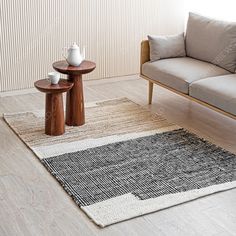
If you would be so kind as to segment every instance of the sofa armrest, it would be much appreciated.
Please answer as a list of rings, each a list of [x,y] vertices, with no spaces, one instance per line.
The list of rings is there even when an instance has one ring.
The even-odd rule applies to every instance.
[[[149,44],[148,40],[143,40],[141,43],[141,48],[140,63],[140,74],[142,74],[142,64],[143,64],[148,61],[150,61],[150,51]]]

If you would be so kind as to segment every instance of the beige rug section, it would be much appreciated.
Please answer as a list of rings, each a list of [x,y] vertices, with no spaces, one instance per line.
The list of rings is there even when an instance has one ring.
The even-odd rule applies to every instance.
[[[62,154],[69,152],[73,152],[107,144],[153,134],[161,132],[168,131],[181,128],[169,122],[164,118],[156,114],[152,114],[151,112],[126,98],[95,102],[86,104],[85,109],[86,124],[82,126],[74,127],[66,126],[65,134],[58,136],[49,136],[44,133],[44,110],[19,113],[4,114],[4,119],[15,132],[37,155],[40,159]]]

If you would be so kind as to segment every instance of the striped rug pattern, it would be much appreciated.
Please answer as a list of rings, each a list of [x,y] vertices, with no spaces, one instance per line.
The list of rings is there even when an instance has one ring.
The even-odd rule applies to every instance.
[[[63,136],[52,137],[44,134],[44,111],[38,111],[3,115],[6,122],[36,155],[47,169],[58,181],[83,211],[98,225],[102,227],[138,216],[170,207],[188,201],[220,191],[236,188],[236,156],[190,133],[178,126],[169,122],[160,116],[152,113],[140,106],[125,98],[92,103],[86,105],[86,125],[79,127],[66,127],[66,132]]]

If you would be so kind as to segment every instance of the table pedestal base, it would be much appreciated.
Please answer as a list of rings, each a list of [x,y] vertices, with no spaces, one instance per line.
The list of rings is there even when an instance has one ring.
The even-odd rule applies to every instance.
[[[78,66],[72,66],[68,64],[66,60],[61,60],[63,61],[58,61],[53,63],[53,68],[57,71],[63,74],[67,74],[68,78],[68,82],[73,82],[73,86],[71,90],[67,92],[66,111],[66,124],[69,126],[80,126],[84,124],[85,122],[84,102],[83,93],[82,76],[83,74],[87,74],[91,72],[95,69],[96,65],[95,63],[87,60],[82,61],[82,63]]]
[[[67,93],[66,106],[66,124],[70,126],[80,126],[84,124],[85,123],[84,104],[83,92],[82,75],[68,75],[68,80],[74,83],[74,85],[71,90],[70,89]]]
[[[46,102],[45,121],[45,132],[47,135],[51,135],[55,136],[63,134],[65,131],[64,117],[63,102],[62,93],[46,93]]]

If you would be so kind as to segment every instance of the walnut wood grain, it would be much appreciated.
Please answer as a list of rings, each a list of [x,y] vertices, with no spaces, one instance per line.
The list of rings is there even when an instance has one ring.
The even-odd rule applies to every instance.
[[[66,92],[73,87],[73,83],[65,79],[60,79],[57,85],[56,83],[55,85],[50,83],[49,80],[45,79],[42,79],[35,82],[34,85],[39,91],[46,93],[61,93]]]
[[[73,83],[66,80],[61,79],[58,84],[54,85],[51,84],[48,80],[44,79],[42,80],[36,81],[34,85],[40,91],[46,93],[45,112],[45,134],[54,136],[61,135],[65,132],[65,123],[64,116],[63,101],[62,92],[66,92],[72,88],[73,84]]]
[[[94,62],[85,60],[78,66],[72,66],[68,64],[65,60],[61,60],[63,61],[58,61],[53,63],[53,68],[57,71],[63,74],[77,75],[89,73],[93,71],[95,69],[96,65]]]
[[[55,135],[53,136],[61,135],[65,132],[64,115],[63,106],[63,102],[62,93],[47,93],[46,96],[46,100],[45,119],[45,133],[48,135]]]
[[[85,119],[84,104],[83,92],[82,75],[68,75],[68,80],[73,82],[75,84],[74,85],[71,90],[67,92],[66,109],[66,124],[70,126],[80,126],[84,124],[85,123]]]
[[[85,74],[91,72],[95,69],[96,65],[95,63],[90,61],[86,61],[86,60],[81,63],[80,66],[74,67],[76,66],[71,66],[64,60],[64,61],[53,62],[53,68],[59,72],[68,75],[68,81],[73,83],[74,85],[71,90],[70,89],[67,93],[66,110],[66,124],[70,126],[80,126],[84,124],[85,122],[84,101],[83,92],[82,74]]]

